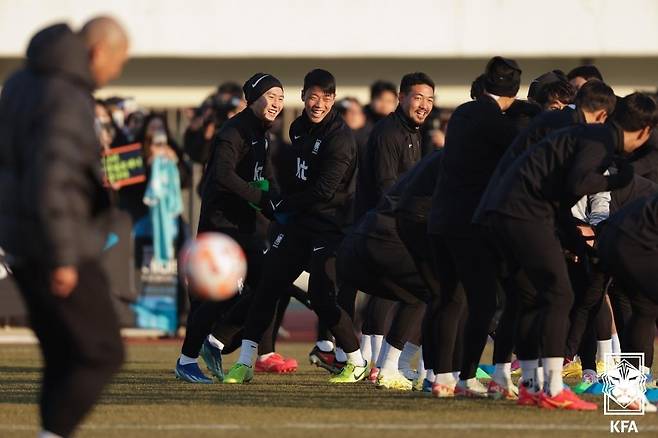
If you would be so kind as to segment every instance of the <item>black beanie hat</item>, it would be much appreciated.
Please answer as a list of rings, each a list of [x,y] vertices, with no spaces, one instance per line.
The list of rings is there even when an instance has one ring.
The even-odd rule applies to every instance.
[[[254,102],[270,89],[276,87],[283,89],[281,82],[277,78],[272,75],[264,73],[257,73],[247,80],[243,86],[244,95],[248,106]]]
[[[529,88],[527,98],[536,101],[540,90],[546,85],[555,82],[563,81],[567,82],[568,81],[566,77],[561,71],[557,70],[553,70],[539,76],[531,82]]]
[[[496,56],[488,62],[484,73],[485,77],[485,90],[493,95],[509,97],[514,97],[517,95],[520,85],[521,70],[516,61],[498,56]]]

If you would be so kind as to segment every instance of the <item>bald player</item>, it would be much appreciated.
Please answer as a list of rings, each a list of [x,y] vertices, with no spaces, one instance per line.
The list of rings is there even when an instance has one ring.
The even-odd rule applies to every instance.
[[[4,140],[0,149],[0,244],[10,256],[10,265],[29,313],[31,325],[39,340],[44,362],[40,407],[42,427],[39,437],[70,436],[97,400],[103,388],[122,364],[124,355],[117,319],[112,309],[107,278],[101,267],[100,256],[107,237],[111,204],[102,183],[99,160],[100,145],[94,126],[93,90],[118,77],[127,58],[128,40],[126,33],[116,21],[106,16],[91,19],[77,34],[65,24],[56,24],[39,31],[29,42],[25,65],[5,82],[0,99],[0,134]]]

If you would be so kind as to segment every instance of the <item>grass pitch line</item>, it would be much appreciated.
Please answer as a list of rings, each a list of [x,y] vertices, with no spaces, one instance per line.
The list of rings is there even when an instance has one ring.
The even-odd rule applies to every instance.
[[[284,430],[288,429],[315,430],[360,429],[397,430],[403,431],[418,430],[487,430],[510,431],[548,431],[552,430],[569,431],[609,431],[609,425],[605,424],[598,425],[558,424],[536,424],[470,423],[466,424],[438,423],[399,424],[391,423],[295,423],[284,423],[265,426],[255,426],[240,424],[135,424],[90,424],[82,425],[80,429],[85,430],[122,430],[163,431],[194,430],[198,431],[213,430],[253,430],[276,429]],[[38,431],[37,426],[0,424],[0,431]],[[642,432],[651,432],[658,431],[658,426],[641,426]]]

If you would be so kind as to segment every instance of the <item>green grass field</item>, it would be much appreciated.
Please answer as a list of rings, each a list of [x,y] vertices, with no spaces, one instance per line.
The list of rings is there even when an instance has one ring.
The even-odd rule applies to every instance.
[[[438,400],[419,393],[382,391],[367,383],[337,387],[327,384],[328,373],[309,365],[306,360],[310,344],[280,344],[280,352],[296,357],[300,362],[300,371],[291,375],[257,375],[253,383],[241,386],[215,385],[192,385],[174,380],[172,367],[179,351],[179,345],[171,342],[143,344],[129,344],[127,362],[91,415],[87,419],[77,435],[83,437],[271,437],[275,438],[328,436],[335,437],[412,437],[489,436],[522,437],[556,434],[560,436],[600,436],[609,433],[611,417],[605,417],[602,411],[585,413],[575,412],[559,412],[517,407],[513,403],[489,400]],[[40,362],[37,346],[0,345],[0,437],[34,437],[38,431],[37,400]],[[640,432],[658,436],[658,414],[635,417]],[[236,359],[236,354],[226,357],[225,365],[230,366]]]

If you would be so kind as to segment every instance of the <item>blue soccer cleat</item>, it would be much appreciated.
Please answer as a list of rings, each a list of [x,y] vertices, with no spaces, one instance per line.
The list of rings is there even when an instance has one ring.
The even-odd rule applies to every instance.
[[[200,355],[203,360],[210,371],[217,379],[219,382],[223,382],[224,378],[224,373],[222,367],[222,359],[221,350],[214,346],[206,339],[204,342],[200,351]]]
[[[423,379],[422,388],[422,392],[425,393],[432,393],[432,390],[433,382],[430,381],[426,378]]]
[[[203,374],[197,363],[193,363],[185,365],[181,365],[179,359],[176,364],[175,371],[175,376],[179,379],[190,383],[209,384],[213,383],[212,379],[210,379]]]

